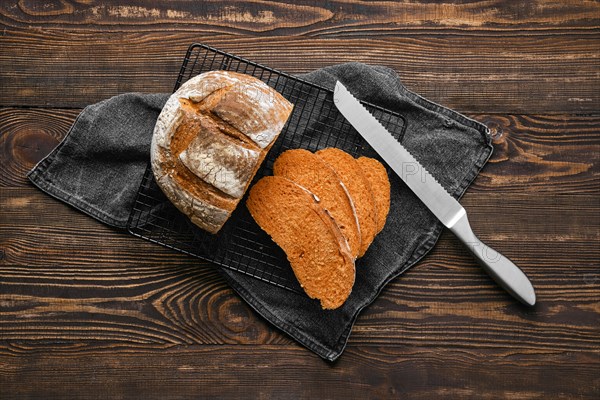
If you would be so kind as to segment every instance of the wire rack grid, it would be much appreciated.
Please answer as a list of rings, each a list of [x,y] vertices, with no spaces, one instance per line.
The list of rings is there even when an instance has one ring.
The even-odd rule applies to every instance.
[[[230,269],[294,292],[302,292],[284,253],[254,221],[245,206],[245,197],[240,203],[220,232],[214,236],[197,227],[171,204],[155,182],[150,165],[147,166],[126,226],[131,234],[213,263],[221,267]],[[201,73],[213,70],[229,70],[251,75],[261,80],[279,92],[294,105],[293,111],[281,133],[254,178],[252,184],[264,176],[271,175],[274,161],[285,149],[302,148],[313,151],[328,147],[337,147],[355,156],[377,156],[374,152],[338,111],[334,104],[332,91],[290,75],[227,53],[202,44],[193,44],[188,49],[175,85],[175,91],[187,80]],[[406,128],[406,121],[401,115],[370,104],[363,103],[395,137],[401,140]]]

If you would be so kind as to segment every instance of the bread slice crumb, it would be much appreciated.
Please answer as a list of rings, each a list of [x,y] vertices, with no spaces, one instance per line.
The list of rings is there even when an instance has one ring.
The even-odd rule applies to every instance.
[[[337,148],[328,148],[317,151],[316,154],[335,170],[350,194],[355,206],[361,234],[361,247],[359,253],[359,257],[363,256],[374,239],[377,231],[377,213],[375,201],[372,192],[369,181],[358,163],[351,155]]]
[[[391,188],[389,179],[386,168],[378,160],[367,157],[359,157],[357,161],[370,184],[376,206],[377,214],[377,226],[376,233],[378,233],[384,228],[390,208]]]
[[[359,226],[353,201],[346,188],[333,168],[315,154],[305,149],[294,149],[283,152],[276,160],[273,167],[273,175],[282,176],[309,190],[319,198],[323,207],[330,212],[348,243],[353,257],[357,258],[360,250],[361,240]]]
[[[284,251],[300,284],[309,297],[320,300],[323,309],[335,309],[340,307],[351,293],[355,278],[354,259],[351,254],[347,242],[331,216],[312,193],[288,179],[280,176],[268,176],[259,180],[250,190],[246,204],[252,216],[258,224]]]

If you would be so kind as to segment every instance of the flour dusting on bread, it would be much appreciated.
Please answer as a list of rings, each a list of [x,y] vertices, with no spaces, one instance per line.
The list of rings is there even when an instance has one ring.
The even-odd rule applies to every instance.
[[[211,71],[192,78],[169,98],[157,120],[151,144],[151,164],[157,183],[172,203],[197,225],[210,233],[218,232],[237,205],[273,143],[283,128],[292,111],[293,105],[263,82],[248,75],[227,71]]]

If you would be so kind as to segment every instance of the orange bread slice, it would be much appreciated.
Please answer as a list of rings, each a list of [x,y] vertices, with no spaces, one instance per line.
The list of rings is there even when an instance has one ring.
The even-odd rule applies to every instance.
[[[354,203],[358,219],[361,236],[361,245],[359,256],[363,256],[376,235],[377,229],[377,214],[375,201],[368,180],[357,161],[349,154],[337,148],[327,148],[318,151],[316,154],[320,157],[334,169],[347,189]]]
[[[334,309],[340,307],[348,297],[353,287],[355,276],[354,260],[350,253],[348,245],[337,225],[329,214],[319,203],[313,194],[288,179],[278,176],[267,176],[258,181],[251,189],[246,204],[251,214],[260,227],[284,250],[298,280],[309,297],[318,299],[324,309]]]
[[[274,163],[273,174],[277,176],[282,176],[309,190],[319,198],[322,206],[331,214],[349,245],[352,256],[356,259],[360,250],[360,233],[354,205],[347,190],[334,170],[318,156],[307,150],[301,149],[287,150],[280,155]]]
[[[386,169],[378,160],[367,157],[359,157],[357,161],[370,184],[376,206],[377,216],[377,227],[376,232],[379,233],[383,228],[386,222],[390,207],[390,183]]]

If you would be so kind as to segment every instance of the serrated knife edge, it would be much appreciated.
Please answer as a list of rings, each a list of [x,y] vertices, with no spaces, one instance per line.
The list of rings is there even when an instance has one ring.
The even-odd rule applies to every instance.
[[[337,81],[334,92],[334,103],[340,112],[369,144],[386,162],[439,220],[447,227],[464,243],[480,264],[496,282],[522,303],[532,306],[536,303],[536,297],[534,289],[526,275],[511,261],[479,240],[472,231],[468,221],[465,209],[446,190],[415,158],[341,83]]]

